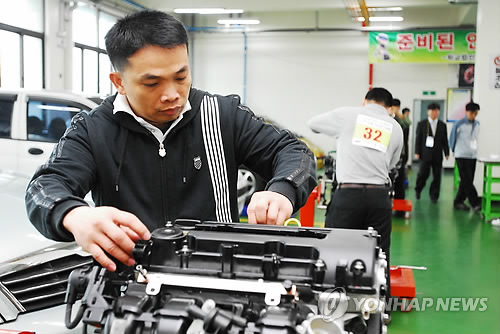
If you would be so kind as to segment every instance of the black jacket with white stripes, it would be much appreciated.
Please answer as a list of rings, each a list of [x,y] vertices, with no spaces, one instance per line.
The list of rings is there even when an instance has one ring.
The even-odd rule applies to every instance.
[[[159,155],[159,144],[153,135],[136,121],[131,115],[124,113],[113,114],[113,103],[115,96],[111,96],[89,114],[81,113],[74,117],[70,126],[55,148],[47,163],[38,169],[28,187],[26,194],[26,206],[31,223],[46,237],[61,241],[70,241],[74,238],[62,225],[63,216],[73,208],[88,204],[82,199],[90,190],[96,206],[112,206],[135,214],[151,231],[179,218],[227,222],[239,220],[237,201],[237,182],[238,168],[242,163],[268,181],[266,189],[280,193],[288,197],[294,205],[294,212],[303,206],[316,183],[314,156],[307,146],[286,131],[277,129],[256,116],[245,106],[241,105],[238,96],[218,96],[192,88],[189,97],[191,109],[167,136],[163,143],[166,150],[164,158]]]

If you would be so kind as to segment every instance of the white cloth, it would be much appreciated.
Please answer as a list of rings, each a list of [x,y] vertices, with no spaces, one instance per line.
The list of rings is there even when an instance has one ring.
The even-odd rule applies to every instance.
[[[428,116],[428,120],[430,124],[432,132],[432,134],[428,134],[428,135],[432,135],[434,138],[436,134],[437,125],[438,123],[438,119],[433,120],[429,117]]]
[[[386,108],[377,104],[369,104],[363,107],[343,107],[313,117],[308,123],[313,131],[337,137],[336,175],[338,183],[389,184],[389,173],[396,165],[400,158],[403,142],[403,133],[401,127],[394,118],[390,116]],[[379,150],[379,146],[369,147],[358,144],[354,139],[359,138],[358,116],[370,117],[391,125],[391,133],[387,143],[386,150]],[[370,137],[368,132],[363,132],[361,136],[368,135],[364,138]],[[381,142],[386,143],[381,136]],[[376,126],[381,128],[382,124]]]

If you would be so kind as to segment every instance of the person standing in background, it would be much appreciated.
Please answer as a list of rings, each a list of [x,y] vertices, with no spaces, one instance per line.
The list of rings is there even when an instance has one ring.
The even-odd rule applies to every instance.
[[[440,111],[440,106],[435,103],[431,103],[428,107],[428,119],[420,121],[417,126],[416,133],[415,153],[417,159],[421,160],[419,172],[417,176],[415,191],[417,200],[420,199],[421,192],[425,185],[432,167],[433,177],[429,192],[431,200],[434,204],[439,199],[443,156],[443,152],[447,160],[449,157],[449,150],[446,124],[438,119]]]
[[[394,113],[394,117],[401,127],[403,132],[403,147],[401,155],[400,163],[398,165],[398,174],[394,181],[394,199],[405,199],[405,190],[406,170],[406,166],[408,159],[408,147],[409,127],[411,123],[407,117],[405,117],[401,111],[401,103],[399,99],[395,98],[393,101],[392,112]]]
[[[404,143],[404,149],[406,153],[407,151],[406,161],[406,163],[409,155],[409,146],[408,148],[409,139],[410,127],[412,123],[409,117],[410,113],[410,109],[406,107],[402,109],[402,122],[404,125],[403,129]]]
[[[391,116],[392,94],[384,88],[374,88],[366,94],[362,106],[356,107],[345,107],[317,115],[309,120],[308,124],[312,131],[332,136],[337,138],[337,161],[336,174],[338,185],[328,206],[325,221],[325,227],[333,228],[362,229],[373,227],[381,235],[381,248],[386,253],[388,266],[390,262],[390,242],[392,227],[392,202],[389,194],[390,190],[390,182],[389,173],[396,165],[400,158],[403,142],[403,135],[401,127]],[[390,278],[387,274],[388,289],[387,302],[390,294]]]
[[[454,202],[454,208],[458,210],[469,210],[469,207],[463,202],[468,198],[470,204],[474,211],[479,212],[481,209],[481,204],[476,190],[473,183],[475,173],[480,126],[479,122],[475,119],[480,108],[477,103],[471,102],[466,105],[466,115],[463,119],[456,122],[453,127],[450,136],[450,146],[451,150],[454,154],[460,177],[460,184]]]
[[[412,122],[411,121],[409,118],[410,116],[410,109],[406,107],[404,108],[403,108],[402,112],[406,122],[407,122],[410,126]]]

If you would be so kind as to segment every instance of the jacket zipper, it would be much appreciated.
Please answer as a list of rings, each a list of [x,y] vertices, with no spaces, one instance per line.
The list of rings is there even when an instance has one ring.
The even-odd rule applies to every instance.
[[[162,210],[164,222],[165,225],[169,220],[167,202],[167,191],[168,193],[167,185],[166,168],[165,166],[166,162],[164,158],[166,155],[166,151],[164,148],[163,144],[160,144],[160,149],[159,156],[160,154],[161,186],[161,190],[162,198],[161,196],[162,204]]]
[[[168,209],[166,204],[167,200],[167,194],[166,187],[167,185],[165,165],[166,150],[163,143],[160,143],[158,152],[160,159],[160,168],[161,196],[162,216],[165,224],[169,221],[168,214]],[[151,134],[153,140],[157,141],[153,134]]]
[[[159,155],[161,158],[165,157],[166,153],[166,151],[164,147],[164,145],[165,144],[161,143],[159,145]]]

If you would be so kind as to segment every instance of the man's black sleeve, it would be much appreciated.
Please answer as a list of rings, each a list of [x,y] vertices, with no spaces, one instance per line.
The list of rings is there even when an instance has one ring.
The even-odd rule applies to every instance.
[[[80,113],[73,118],[70,126],[55,147],[47,162],[37,170],[27,188],[25,198],[26,209],[31,223],[46,237],[58,241],[74,241],[73,235],[62,226],[62,220],[66,213],[75,207],[89,205],[83,199],[90,189],[95,176],[96,166],[90,148],[85,117],[89,117],[85,113]]]
[[[310,194],[316,185],[316,164],[314,155],[306,145],[287,130],[281,130],[258,117],[247,107],[239,104],[239,100],[235,99],[237,105],[234,112],[235,132],[234,137],[236,141],[235,146],[237,160],[268,181],[266,190],[278,192],[289,198],[293,205],[295,212],[305,204]]]
[[[421,143],[423,138],[422,137],[423,135],[422,130],[422,126],[423,122],[419,122],[417,126],[416,132],[415,149],[415,154],[422,155],[422,147]],[[421,156],[420,158],[422,158]]]
[[[446,123],[443,122],[443,129],[445,134],[443,140],[443,147],[445,156],[449,156],[450,152],[449,147],[448,136],[447,131],[447,127]]]

